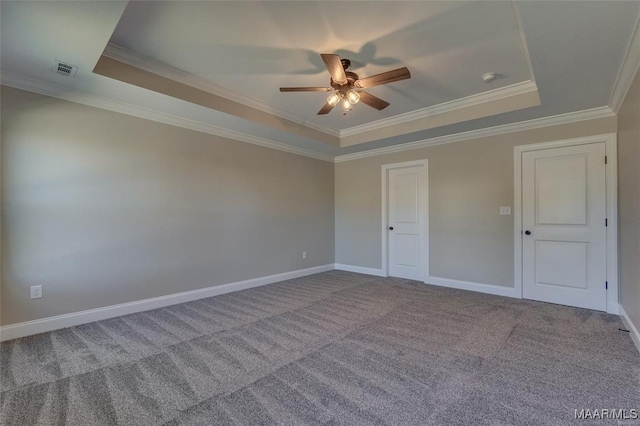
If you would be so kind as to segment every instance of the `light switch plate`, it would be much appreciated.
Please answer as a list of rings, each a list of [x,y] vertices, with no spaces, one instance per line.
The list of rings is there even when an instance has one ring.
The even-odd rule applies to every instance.
[[[511,210],[510,206],[501,206],[500,209],[500,215],[511,215]]]

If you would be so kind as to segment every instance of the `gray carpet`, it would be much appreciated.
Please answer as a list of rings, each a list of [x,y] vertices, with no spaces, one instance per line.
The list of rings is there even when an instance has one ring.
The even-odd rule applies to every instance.
[[[568,424],[574,422],[574,409],[640,408],[640,357],[627,333],[617,331],[622,325],[618,317],[592,311],[429,286],[417,282],[334,271],[239,292],[1,343],[1,423],[8,425],[84,425],[343,424],[450,424]]]

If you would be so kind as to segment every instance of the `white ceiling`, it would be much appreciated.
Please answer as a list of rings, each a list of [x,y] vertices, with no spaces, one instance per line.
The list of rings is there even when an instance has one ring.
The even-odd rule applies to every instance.
[[[439,104],[523,81],[533,80],[522,44],[513,5],[509,2],[367,2],[228,2],[130,2],[111,39],[116,45],[203,78],[218,86],[285,112],[336,130],[340,130]],[[315,115],[326,101],[327,93],[279,93],[279,86],[328,86],[330,77],[318,53],[335,53],[352,61],[351,70],[363,77],[405,66],[411,70],[412,79],[369,89],[369,92],[390,102],[391,106],[381,112],[361,104],[345,117],[338,108],[325,117]],[[498,72],[501,77],[489,85],[480,80],[483,73]]]
[[[639,15],[639,2],[554,2],[525,1],[516,3],[522,23],[518,29],[511,4],[506,2],[177,2],[73,1],[18,2],[4,1],[0,3],[1,83],[112,109],[123,110],[138,116],[162,116],[164,121],[183,120],[330,155],[339,155],[607,105]],[[503,74],[490,88],[504,86],[531,78],[518,31],[523,31],[541,101],[539,106],[343,148],[342,149],[91,73],[109,40],[138,53],[193,73],[240,96],[248,96],[267,105],[335,129],[343,129],[488,90],[479,75],[490,70]],[[328,79],[317,54],[338,53],[359,65],[353,70],[364,76],[403,66],[411,68],[412,79],[368,90],[392,103],[383,113],[359,104],[346,118],[336,112],[320,122],[315,114],[325,100],[322,93],[280,94],[279,85],[325,85]],[[80,66],[76,78],[61,77],[50,70],[54,58]],[[350,27],[344,24],[345,17],[355,17]]]

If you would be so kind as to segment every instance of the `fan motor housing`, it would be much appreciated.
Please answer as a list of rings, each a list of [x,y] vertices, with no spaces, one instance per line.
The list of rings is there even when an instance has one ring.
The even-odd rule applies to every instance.
[[[411,75],[407,67],[400,68],[360,79],[358,75],[347,70],[351,64],[350,59],[342,59],[336,54],[320,54],[331,77],[329,83],[330,87],[280,87],[280,92],[332,92],[327,101],[317,114],[322,115],[327,114],[342,100],[344,107],[343,113],[349,110],[350,106],[360,101],[376,110],[382,110],[389,106],[389,103],[362,90],[371,87],[411,78]],[[335,81],[334,77],[338,79],[340,83]]]
[[[347,90],[354,87],[354,82],[358,80],[359,76],[355,73],[349,71],[345,71],[345,74],[347,78],[347,84],[343,85],[340,85],[334,82],[332,78],[330,81],[330,86],[339,91]]]

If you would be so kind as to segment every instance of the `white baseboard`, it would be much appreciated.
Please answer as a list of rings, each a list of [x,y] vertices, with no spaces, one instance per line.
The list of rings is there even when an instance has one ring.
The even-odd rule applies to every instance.
[[[630,336],[636,347],[640,352],[640,334],[638,330],[635,326],[626,312],[620,304],[619,309],[620,316],[625,326],[629,331]]]
[[[478,292],[507,297],[517,298],[515,288],[496,285],[473,282],[430,276],[424,282],[428,284],[445,287]]]
[[[334,270],[334,264],[320,266],[272,275],[210,287],[130,302],[67,314],[14,324],[0,327],[0,341],[4,341],[17,338],[64,328],[125,315],[205,298],[251,288],[328,271]]]
[[[335,263],[335,269],[338,270],[346,271],[364,274],[376,276],[380,276],[380,277],[384,276],[382,270],[380,269],[350,265]]]

